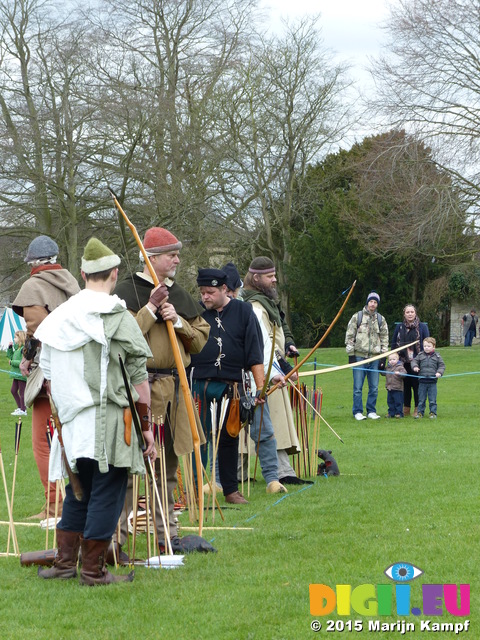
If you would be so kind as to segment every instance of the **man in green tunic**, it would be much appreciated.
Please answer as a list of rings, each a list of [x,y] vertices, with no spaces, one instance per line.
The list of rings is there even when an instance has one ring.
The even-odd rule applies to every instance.
[[[71,484],[67,485],[62,518],[57,527],[58,551],[53,568],[39,570],[40,578],[75,578],[79,547],[82,553],[81,583],[89,586],[133,579],[133,572],[127,576],[114,576],[105,569],[105,557],[123,506],[129,473],[145,473],[144,456],[157,457],[148,414],[150,399],[146,362],[151,353],[134,319],[126,309],[124,302],[112,293],[117,281],[120,258],[98,240],[93,237],[86,246],[81,267],[85,289],[60,306],[41,323],[35,335],[42,341],[41,366],[50,385],[51,393],[62,427],[63,443],[67,462],[80,481],[84,494],[79,501],[75,496]],[[133,397],[136,402],[146,448],[142,455],[138,434],[129,431],[129,421],[124,419],[128,403],[118,356],[124,361]],[[55,433],[50,462],[50,480],[62,477],[61,443]]]

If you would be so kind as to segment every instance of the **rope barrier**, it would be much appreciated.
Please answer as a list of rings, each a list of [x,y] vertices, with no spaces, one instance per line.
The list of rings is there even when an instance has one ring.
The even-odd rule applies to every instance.
[[[457,377],[472,375],[479,375],[480,371],[474,371],[470,372],[465,372],[452,374],[448,374],[441,376],[442,378]],[[318,371],[319,368],[326,368],[338,366],[339,365],[321,363],[307,362],[306,365],[316,365]],[[419,375],[409,374],[403,374],[402,377],[408,377],[419,378]],[[372,371],[371,369],[359,367],[355,367],[356,370],[363,371]],[[12,372],[10,370],[6,370],[0,369],[0,373],[6,373],[10,374]],[[383,371],[385,372],[380,371],[381,373],[385,373],[387,375],[393,375],[393,372]],[[429,377],[422,376],[424,379]],[[312,374],[314,373],[312,370]]]
[[[263,511],[252,515],[247,518],[243,521],[243,524],[250,522],[260,516],[267,512],[272,508],[276,506],[286,499],[297,495],[302,492],[306,490],[313,489],[316,483],[310,485],[306,485],[300,488],[294,492],[289,492],[284,494],[277,500],[274,503],[267,505]],[[214,537],[208,541],[213,544],[215,537]],[[233,528],[239,528],[240,525],[234,525]]]
[[[471,372],[466,372],[450,374],[446,374],[440,377],[442,378],[457,377],[471,375],[476,375],[480,374],[480,371],[475,371]],[[316,370],[319,370],[321,368],[326,368],[339,366],[334,364],[328,364],[311,362],[307,362],[306,365],[316,366]],[[419,374],[402,374],[401,377],[403,378],[407,377],[420,378]],[[356,370],[361,371],[372,371],[372,369],[365,368],[361,367],[355,367]],[[390,372],[382,370],[379,370],[379,373],[384,373],[387,375],[394,375],[394,372]],[[420,376],[424,379],[439,379],[432,376]],[[349,369],[344,369],[345,371],[349,371]],[[311,371],[312,375],[314,374],[314,371]],[[309,372],[305,372],[305,376],[306,374]]]

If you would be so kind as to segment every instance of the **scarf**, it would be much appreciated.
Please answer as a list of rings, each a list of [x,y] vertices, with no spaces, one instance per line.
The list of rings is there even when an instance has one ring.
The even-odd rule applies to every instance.
[[[397,336],[397,342],[396,346],[399,347],[412,341],[416,340],[420,341],[420,328],[419,330],[420,322],[418,316],[415,316],[414,320],[410,323],[407,322],[405,318],[404,319]],[[413,352],[415,356],[418,352],[418,346],[416,343],[413,347]]]
[[[62,268],[61,264],[56,263],[54,264],[50,264],[40,265],[31,269],[30,277],[31,276],[32,276],[43,271],[52,270],[61,270]]]

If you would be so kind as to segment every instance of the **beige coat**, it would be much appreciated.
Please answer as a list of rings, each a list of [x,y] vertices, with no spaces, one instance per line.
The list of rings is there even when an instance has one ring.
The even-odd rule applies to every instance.
[[[278,389],[268,396],[268,402],[270,414],[274,430],[278,450],[286,450],[288,454],[295,454],[301,451],[295,427],[294,419],[289,396],[288,387],[281,388],[283,389]],[[270,320],[267,312],[260,302],[256,301],[252,301],[252,306],[261,326],[264,337],[265,360],[268,362],[270,357],[273,333],[273,324]],[[284,333],[282,327],[276,326],[275,333],[275,348],[284,358],[285,354],[284,346],[285,342]],[[273,371],[271,376],[276,374]]]
[[[188,417],[187,410],[179,380],[171,376],[156,377],[151,384],[152,417],[155,422],[165,418],[170,403],[171,429],[174,444],[174,449],[177,456],[188,454],[193,451],[193,442]],[[176,367],[167,329],[165,323],[156,323],[155,319],[146,307],[142,307],[136,315],[136,320],[152,351],[154,357],[147,360],[147,369],[172,369]],[[182,318],[182,327],[175,329],[177,341],[184,366],[188,366],[191,360],[190,353],[197,353],[201,351],[208,338],[210,328],[207,322],[199,316],[189,321]],[[196,410],[194,410],[201,443],[205,442],[201,424]]]

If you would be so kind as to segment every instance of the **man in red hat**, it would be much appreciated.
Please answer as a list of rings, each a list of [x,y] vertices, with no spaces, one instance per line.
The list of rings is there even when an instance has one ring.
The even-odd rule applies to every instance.
[[[152,417],[155,422],[164,422],[169,526],[173,550],[182,551],[173,512],[174,503],[173,492],[177,482],[178,457],[193,452],[193,443],[186,408],[181,391],[173,353],[165,321],[172,321],[183,364],[186,368],[191,362],[191,354],[199,353],[207,342],[210,326],[202,317],[203,309],[190,294],[173,280],[180,261],[179,254],[182,244],[172,233],[162,227],[153,227],[146,232],[143,245],[160,283],[156,288],[147,267],[119,285],[116,290],[117,295],[125,300],[128,309],[133,312],[154,356],[146,361],[151,389]],[[166,540],[160,513],[156,514],[156,527],[159,541]],[[199,428],[200,438],[203,443],[203,430]]]

